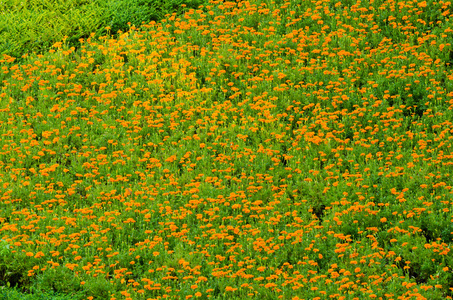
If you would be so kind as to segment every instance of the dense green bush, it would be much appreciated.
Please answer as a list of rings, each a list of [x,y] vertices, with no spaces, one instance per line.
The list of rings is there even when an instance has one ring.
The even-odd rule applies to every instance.
[[[66,42],[72,47],[78,48],[80,38],[87,39],[93,32],[97,37],[107,34],[105,27],[110,27],[109,31],[114,35],[119,31],[127,31],[130,25],[140,26],[144,22],[156,21],[164,17],[166,13],[181,12],[186,9],[195,8],[202,4],[203,0],[111,0],[105,1],[95,0],[91,1],[83,0],[70,0],[66,1],[52,0],[39,0],[29,1],[7,0],[0,3],[0,54],[6,54],[20,59],[22,55],[34,52],[41,54],[46,52],[55,43],[63,40],[67,36]],[[180,6],[186,4],[185,8]]]
[[[51,292],[47,292],[35,294],[25,294],[16,289],[0,289],[0,300],[72,300],[75,298],[71,295],[59,295],[55,293]]]

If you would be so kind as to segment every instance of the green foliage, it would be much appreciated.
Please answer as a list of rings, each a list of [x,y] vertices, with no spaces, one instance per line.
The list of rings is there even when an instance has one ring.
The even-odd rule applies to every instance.
[[[29,1],[9,0],[0,2],[1,17],[0,22],[0,54],[6,54],[21,60],[22,55],[29,55],[34,52],[38,54],[43,54],[49,50],[52,45],[63,40],[71,47],[79,48],[80,44],[79,39],[89,39],[92,35],[98,37],[111,32],[115,37],[118,31],[125,32],[133,25],[137,27],[144,23],[161,20],[167,13],[173,12],[180,13],[190,8],[196,8],[204,1],[200,0],[173,0],[169,1],[157,0],[109,0],[105,1],[97,0],[90,1],[84,0],[71,0],[67,1],[53,0],[37,0]],[[186,7],[182,9],[181,5],[185,3]],[[111,30],[106,30],[107,25]]]
[[[24,253],[18,253],[12,250],[10,245],[7,241],[2,239],[0,243],[0,285],[4,286],[13,287],[25,285],[29,284],[29,279],[27,275],[27,271],[30,270],[33,265],[33,258],[26,257]]]
[[[82,290],[82,286],[79,279],[75,277],[73,272],[67,268],[62,266],[47,269],[38,275],[34,282],[33,290],[40,292],[52,291],[59,294],[73,294],[78,292]]]
[[[111,32],[115,33],[120,30],[123,31],[128,28],[128,23],[137,27],[143,23],[148,23],[151,21],[157,21],[163,17],[163,12],[160,11],[161,5],[157,2],[153,0],[118,0],[116,1],[109,1],[107,8],[108,14],[104,17],[107,21],[107,26],[111,27]]]
[[[40,1],[8,1],[0,3],[0,11],[4,12],[0,20],[0,54],[6,54],[18,58],[25,54],[30,54],[33,52],[42,53],[47,52],[50,47],[55,43],[61,41],[65,36],[69,37],[68,43],[78,41],[79,38],[88,36],[92,32],[96,33],[102,25],[102,20],[101,16],[106,12],[102,5],[103,1],[93,1],[77,0],[67,1],[44,0]]]
[[[78,299],[71,295],[60,295],[50,291],[40,293],[24,294],[20,290],[16,288],[12,289],[0,288],[0,300],[69,300]]]

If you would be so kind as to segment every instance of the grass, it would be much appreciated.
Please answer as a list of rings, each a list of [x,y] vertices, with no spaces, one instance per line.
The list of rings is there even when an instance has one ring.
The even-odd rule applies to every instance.
[[[107,21],[98,19],[99,28],[54,40],[37,52],[27,42],[18,47],[18,58],[5,53],[1,59],[0,124],[0,238],[0,281],[4,287],[1,292],[33,297],[70,297],[74,299],[425,299],[452,299],[453,282],[451,250],[453,229],[451,209],[452,136],[452,60],[450,2],[331,1],[263,1],[233,2],[210,1],[194,8],[182,5],[180,11],[168,13],[155,20],[141,21],[110,36]]]

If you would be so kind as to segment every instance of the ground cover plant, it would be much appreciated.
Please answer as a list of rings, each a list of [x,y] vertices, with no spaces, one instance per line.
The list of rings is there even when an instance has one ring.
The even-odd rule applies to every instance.
[[[128,23],[138,26],[142,24],[162,19],[166,13],[175,11],[179,13],[189,8],[195,8],[205,1],[197,0],[90,0],[70,0],[66,1],[56,0],[34,0],[30,1],[6,0],[0,3],[0,54],[6,54],[17,58],[16,63],[20,61],[23,55],[27,56],[36,53],[40,54],[47,52],[54,43],[60,41],[66,36],[68,46],[78,48],[81,40],[91,36],[98,37],[108,33],[115,37],[118,31],[128,31]],[[105,27],[111,28],[107,31]],[[186,5],[181,8],[181,4]]]
[[[57,42],[47,53],[27,56],[18,64],[12,56],[4,55],[1,62],[0,123],[1,140],[0,163],[0,281],[25,292],[49,292],[78,299],[447,299],[453,298],[451,185],[453,116],[451,2],[435,1],[293,1],[212,1],[182,15],[168,14],[165,19],[137,27],[113,37],[86,38],[77,50],[64,42]]]

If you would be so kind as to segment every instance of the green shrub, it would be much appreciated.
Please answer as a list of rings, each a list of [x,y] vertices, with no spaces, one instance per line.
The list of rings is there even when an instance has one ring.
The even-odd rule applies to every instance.
[[[0,53],[9,55],[15,57],[19,57],[25,54],[33,52],[40,53],[44,52],[56,42],[61,41],[65,35],[71,38],[70,40],[78,39],[92,32],[97,32],[102,22],[101,16],[104,14],[104,6],[101,1],[85,1],[78,0],[66,1],[44,0],[23,3],[15,0],[10,0],[0,4],[0,11],[4,11],[3,16],[0,20]]]
[[[110,32],[115,35],[118,31],[127,31],[130,25],[140,26],[144,22],[156,21],[164,17],[167,13],[175,11],[182,12],[181,4],[186,4],[186,9],[196,8],[204,2],[200,0],[175,0],[171,1],[155,0],[119,0],[101,1],[71,0],[67,1],[51,0],[41,0],[26,2],[16,0],[0,1],[0,10],[2,14],[0,20],[0,54],[5,54],[19,59],[24,55],[34,53],[43,54],[48,51],[53,44],[61,41],[67,36],[66,41],[70,47],[77,48],[80,44],[79,40],[88,38],[92,33],[99,37]],[[110,31],[106,31],[106,26],[110,27]]]
[[[27,271],[31,269],[33,264],[32,259],[28,258],[24,253],[20,253],[12,250],[9,243],[5,240],[2,239],[0,242],[0,285],[5,285],[9,287],[14,287],[29,283],[29,279],[27,275]]]
[[[72,300],[75,298],[71,295],[60,295],[53,292],[48,292],[29,294],[25,294],[21,293],[18,289],[14,288],[15,289],[0,289],[0,300]]]
[[[42,273],[38,275],[34,283],[35,283],[34,290],[38,292],[52,291],[56,293],[67,294],[73,294],[81,290],[82,286],[79,279],[76,277],[74,277],[74,273],[69,269],[61,266],[54,268],[50,268],[46,270]]]

